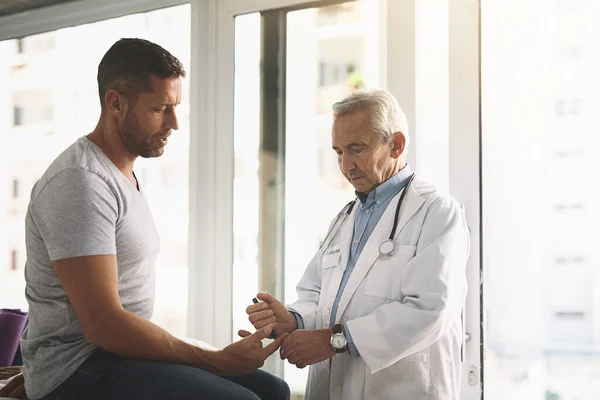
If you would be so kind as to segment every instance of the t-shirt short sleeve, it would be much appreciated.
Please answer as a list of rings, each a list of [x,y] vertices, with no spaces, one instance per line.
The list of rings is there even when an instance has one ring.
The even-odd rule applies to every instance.
[[[116,254],[116,231],[119,209],[116,195],[107,181],[94,172],[79,168],[71,168],[62,171],[47,182],[31,205],[31,211],[32,217],[46,246],[51,261],[83,256]]]

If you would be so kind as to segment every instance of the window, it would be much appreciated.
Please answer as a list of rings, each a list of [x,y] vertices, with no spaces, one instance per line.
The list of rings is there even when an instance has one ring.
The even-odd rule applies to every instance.
[[[56,31],[50,31],[52,32],[47,32],[23,38],[24,44],[24,49],[26,54],[35,55],[54,51],[56,48]]]
[[[322,60],[319,64],[319,86],[325,86],[327,81],[326,75],[327,73],[327,66],[325,62],[323,61]]]
[[[556,100],[554,104],[554,110],[555,114],[560,115],[564,115],[566,112],[566,108],[565,101],[563,100]]]
[[[566,204],[562,203],[564,204],[558,204],[554,206],[554,208],[557,212],[572,211],[580,211],[584,209],[585,208],[583,204]]]
[[[23,38],[19,38],[18,40],[17,38],[17,53],[19,54],[23,54],[24,52],[24,40]]]
[[[580,112],[582,100],[577,98],[566,100],[559,100],[555,101],[554,107],[554,111],[556,115],[565,115],[569,114],[573,115],[581,113]]]
[[[41,109],[41,113],[40,120],[43,121],[49,121],[53,120],[54,108],[53,106],[49,105],[47,106],[46,106]]]
[[[554,0],[554,6],[556,11],[558,12],[562,12],[572,10],[577,10],[581,9],[584,4],[585,4],[586,0]]]
[[[14,120],[13,125],[18,126],[52,122],[54,119],[54,97],[55,93],[51,90],[43,88],[38,88],[34,89],[29,89],[15,90],[12,95],[14,106]],[[26,79],[16,80],[17,84],[25,86],[27,83]],[[32,80],[37,78],[28,78]]]
[[[570,308],[561,307],[561,309],[553,311],[553,319],[549,325],[550,331],[550,345],[548,351],[555,357],[561,358],[558,353],[564,352],[568,349],[572,349],[572,351],[585,351],[585,348],[593,344],[594,339],[593,330],[593,319],[589,318],[589,313],[583,310],[576,308]],[[580,362],[579,368],[590,369],[588,362]],[[577,359],[570,361],[571,365],[577,363]]]
[[[14,107],[13,110],[13,125],[15,126],[19,126],[23,124],[23,109],[19,107]]]
[[[585,263],[586,261],[586,257],[580,256],[574,256],[572,257],[557,257],[555,261],[556,265],[560,266],[571,265],[581,265]]]
[[[565,150],[563,151],[559,151],[555,152],[555,156],[558,158],[569,158],[580,157],[586,154],[583,151],[579,150]]]
[[[586,183],[595,172],[595,160],[586,150],[598,148],[598,136],[594,130],[594,117],[586,114],[589,105],[599,103],[596,72],[584,55],[599,44],[597,32],[591,28],[600,17],[600,9],[591,6],[595,1],[578,0],[529,1],[485,1],[486,7],[481,7],[481,138],[482,236],[486,325],[485,400],[532,400],[553,399],[592,400],[600,398],[600,367],[598,353],[600,316],[597,295],[600,282],[597,270],[600,253],[595,242],[600,226],[600,193],[595,185]]]
[[[581,58],[583,53],[583,51],[582,46],[578,45],[571,45],[564,48],[560,51],[560,55],[561,57],[570,58],[576,60]]]
[[[560,312],[555,312],[555,319],[558,320],[581,320],[585,318],[585,313],[581,311],[558,311]]]
[[[577,114],[580,112],[581,104],[581,99],[572,99],[570,102],[570,106],[569,110],[570,114]]]
[[[12,250],[10,253],[10,267],[9,267],[11,271],[16,271],[17,269],[17,252],[16,250]]]
[[[25,196],[57,155],[86,132],[92,132],[100,113],[96,78],[97,66],[105,52],[114,42],[123,37],[141,37],[152,41],[164,47],[181,60],[187,72],[187,77],[183,80],[182,103],[179,107],[180,130],[174,134],[162,157],[150,160],[137,159],[134,170],[140,178],[161,239],[161,249],[156,265],[157,272],[155,306],[153,321],[173,334],[185,335],[187,331],[188,243],[189,111],[190,55],[190,4],[71,27],[14,40],[11,51],[0,57],[0,70],[12,71],[10,67],[21,60],[20,53],[27,54],[27,63],[12,74],[10,85],[3,85],[0,89],[5,97],[12,100],[12,108],[0,110],[0,126],[13,126],[15,135],[9,135],[11,154],[5,167],[10,171],[19,171],[19,178],[11,181],[5,181],[7,199]],[[17,253],[22,259],[25,252],[23,225],[26,211],[26,202],[0,201],[0,205],[9,209],[0,211],[0,251],[12,255],[0,268],[0,296],[3,306],[27,309],[23,274],[7,274],[18,266]],[[6,244],[2,237],[7,237],[11,242]],[[163,182],[169,186],[164,191]],[[169,26],[165,29],[165,20]]]
[[[15,179],[13,179],[12,182],[12,197],[14,198],[18,198],[19,196],[19,180]]]

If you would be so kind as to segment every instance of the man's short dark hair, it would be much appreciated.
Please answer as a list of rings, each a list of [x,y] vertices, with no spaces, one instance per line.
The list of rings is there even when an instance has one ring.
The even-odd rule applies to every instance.
[[[140,92],[152,92],[150,76],[154,76],[161,79],[165,79],[173,77],[185,77],[185,71],[183,65],[176,57],[160,46],[147,40],[134,38],[124,38],[116,42],[106,53],[99,64],[97,77],[101,104],[104,110],[104,97],[109,90],[114,89],[135,103]]]

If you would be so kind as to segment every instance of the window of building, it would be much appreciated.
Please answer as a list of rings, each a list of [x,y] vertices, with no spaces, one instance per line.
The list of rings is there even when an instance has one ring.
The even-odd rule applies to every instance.
[[[16,250],[12,250],[10,256],[10,269],[11,271],[15,271],[17,268],[17,252]]]
[[[566,100],[564,99],[554,101],[554,113],[561,116],[569,114],[571,115],[575,115],[580,113],[582,102],[582,100],[578,98],[575,98]]]
[[[565,101],[563,100],[556,100],[554,104],[554,113],[557,115],[564,115],[566,112],[566,108]]]
[[[17,179],[13,179],[12,182],[12,197],[14,198],[18,198],[19,196],[19,180]]]
[[[570,265],[581,265],[585,263],[586,261],[586,257],[582,256],[560,256],[555,259],[556,266],[557,265],[561,266]]]
[[[14,106],[13,113],[13,125],[16,126],[41,123],[52,122],[54,118],[54,94],[51,90],[45,89],[30,89],[20,90],[13,92],[13,102]]]
[[[24,52],[24,40],[23,38],[19,38],[18,40],[17,38],[17,53],[19,54],[23,54]]]
[[[571,99],[570,103],[569,104],[569,110],[570,114],[579,114],[581,107],[581,103],[582,103],[581,99]]]
[[[585,207],[583,204],[579,203],[568,204],[566,203],[562,203],[560,204],[556,204],[554,207],[555,210],[559,212],[570,211],[579,211],[584,209]]]
[[[23,124],[23,109],[19,107],[14,107],[13,110],[13,125],[15,126],[19,126]]]
[[[558,320],[583,320],[585,317],[585,312],[581,311],[559,311],[554,313],[555,319]]]

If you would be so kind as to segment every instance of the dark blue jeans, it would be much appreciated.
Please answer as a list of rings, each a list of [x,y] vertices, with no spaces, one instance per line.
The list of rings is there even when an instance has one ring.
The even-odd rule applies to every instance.
[[[290,400],[290,391],[288,385],[282,380],[261,370],[256,371],[249,375],[232,377],[220,377],[195,367],[125,358],[102,350],[97,350],[71,376],[52,393],[44,397],[43,400],[136,400],[179,400],[183,399],[198,400],[221,400],[225,399],[240,400]]]

